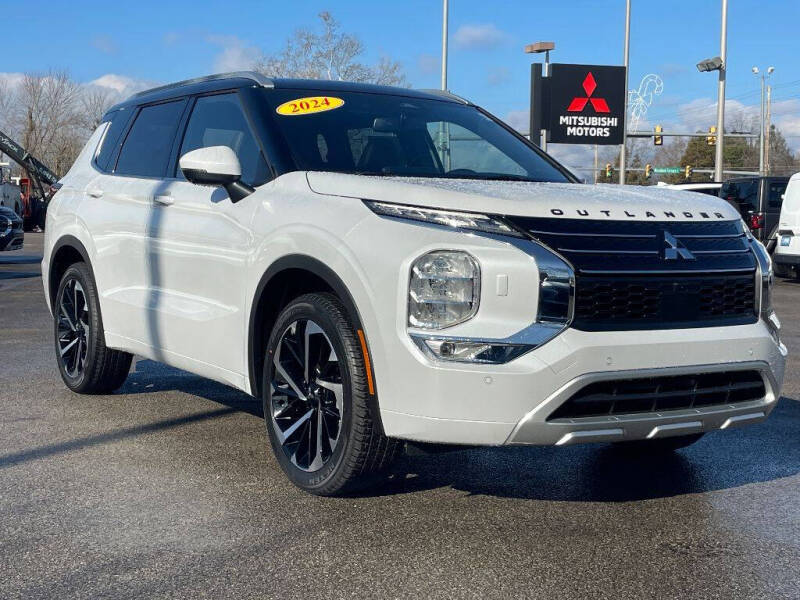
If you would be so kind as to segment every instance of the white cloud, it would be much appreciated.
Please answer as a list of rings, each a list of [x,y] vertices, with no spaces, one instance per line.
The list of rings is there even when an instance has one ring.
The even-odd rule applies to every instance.
[[[493,24],[470,24],[459,27],[453,36],[454,43],[457,48],[466,49],[483,49],[496,47],[508,40],[509,36],[504,32],[500,30]]]
[[[206,41],[214,45],[219,46],[222,50],[215,58],[213,67],[215,72],[226,72],[252,69],[261,55],[261,51],[256,47],[248,44],[236,36],[211,35],[206,37]]]
[[[127,76],[110,73],[102,76],[91,81],[86,84],[88,86],[94,86],[109,89],[117,93],[122,97],[127,96],[133,93],[159,85],[152,81],[132,78]]]

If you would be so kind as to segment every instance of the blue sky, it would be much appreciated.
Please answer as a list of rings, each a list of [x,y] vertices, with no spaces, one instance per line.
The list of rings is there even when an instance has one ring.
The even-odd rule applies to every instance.
[[[247,60],[256,51],[277,52],[294,29],[316,25],[316,14],[328,9],[348,32],[356,33],[366,45],[368,63],[385,54],[402,62],[413,87],[437,87],[439,83],[441,0],[369,1],[356,0],[320,1],[281,0],[206,2],[175,0],[157,2],[141,1],[125,3],[36,1],[0,3],[5,24],[1,71],[12,73],[67,68],[78,81],[89,82],[110,74],[141,82],[166,82],[203,74]],[[526,121],[530,56],[521,52],[524,44],[541,39],[556,41],[553,62],[622,64],[624,0],[497,1],[451,0],[449,88],[519,126]],[[666,122],[676,127],[705,127],[713,121],[716,75],[697,73],[695,62],[719,53],[720,0],[657,2],[633,0],[630,87],[650,72],[661,75],[666,87],[650,108],[647,125]],[[733,110],[753,111],[758,103],[759,83],[750,70],[753,65],[774,67],[775,122],[785,130],[794,147],[800,147],[800,45],[797,28],[800,21],[800,0],[729,0],[728,95]]]

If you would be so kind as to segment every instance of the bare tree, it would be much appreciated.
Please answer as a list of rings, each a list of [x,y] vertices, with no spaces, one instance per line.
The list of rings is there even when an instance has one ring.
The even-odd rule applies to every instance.
[[[94,86],[90,86],[83,90],[80,97],[80,117],[81,125],[87,130],[86,133],[89,134],[94,131],[101,122],[103,116],[108,110],[114,104],[119,100],[119,94],[108,88]]]
[[[339,24],[329,12],[322,12],[319,16],[322,23],[322,32],[318,33],[305,29],[298,30],[287,42],[284,50],[275,55],[261,57],[256,66],[257,70],[271,77],[295,77],[311,79],[342,80],[360,82],[372,82],[387,85],[408,85],[401,64],[384,57],[374,66],[369,66],[357,60],[364,52],[364,46],[357,36],[341,32]]]
[[[17,111],[20,124],[20,143],[32,154],[38,157],[60,175],[66,172],[76,157],[85,138],[78,109],[78,102],[80,86],[70,78],[66,72],[53,71],[43,75],[25,75],[17,95]]]

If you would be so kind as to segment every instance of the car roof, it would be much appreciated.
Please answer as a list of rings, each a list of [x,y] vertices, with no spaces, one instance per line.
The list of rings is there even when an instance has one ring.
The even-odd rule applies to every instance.
[[[342,92],[356,92],[391,95],[440,100],[464,104],[469,104],[466,100],[448,92],[439,90],[415,90],[408,88],[342,81],[278,78],[270,78],[252,70],[228,73],[216,74],[177,82],[139,92],[109,109],[108,113],[127,107],[142,105],[184,96],[240,87],[261,87],[267,89],[288,89],[322,91],[335,93]]]

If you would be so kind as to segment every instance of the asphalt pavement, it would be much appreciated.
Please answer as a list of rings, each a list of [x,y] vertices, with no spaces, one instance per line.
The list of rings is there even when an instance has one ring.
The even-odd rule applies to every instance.
[[[498,448],[402,458],[385,484],[357,497],[329,499],[310,496],[293,487],[283,476],[268,446],[259,402],[236,390],[144,359],[137,362],[123,389],[111,396],[79,396],[67,391],[55,368],[51,320],[45,305],[39,273],[42,234],[27,234],[24,250],[0,255],[0,598],[507,598],[800,598],[800,282],[780,281],[774,294],[790,355],[782,399],[767,422],[746,428],[712,433],[693,446],[665,458],[625,457],[603,445],[557,448]]]

